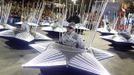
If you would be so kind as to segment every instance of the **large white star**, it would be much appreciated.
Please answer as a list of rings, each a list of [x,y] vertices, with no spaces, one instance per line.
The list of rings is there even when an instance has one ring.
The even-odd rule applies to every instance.
[[[32,35],[31,33],[24,31],[25,32],[20,32],[16,34],[14,30],[4,30],[6,31],[1,31],[0,33],[0,37],[5,37],[16,38],[16,39],[28,42],[30,42],[34,40],[52,40],[52,39],[45,35],[38,33],[40,32],[35,32],[35,35]]]
[[[101,64],[92,54],[82,49],[79,49],[66,46],[56,43],[53,43],[49,44],[46,48],[46,50],[33,59],[29,62],[21,66],[26,67],[32,67],[30,68],[37,67],[43,67],[56,66],[60,66],[62,65],[74,67],[88,72],[100,75],[110,75],[109,73]]]

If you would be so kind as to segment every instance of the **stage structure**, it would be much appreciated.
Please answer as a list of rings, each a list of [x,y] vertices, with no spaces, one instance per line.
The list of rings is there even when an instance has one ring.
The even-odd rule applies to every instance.
[[[31,8],[30,12],[25,15],[28,15],[24,18],[24,22],[23,20],[20,30],[19,28],[15,30],[7,30],[0,32],[0,36],[5,38],[9,38],[16,39],[12,41],[19,41],[17,40],[22,41],[28,43],[29,43],[35,40],[53,40],[51,38],[47,37],[47,36],[42,34],[38,32],[37,31],[37,27],[40,20],[41,16],[43,12],[45,3],[43,2],[37,2],[36,5],[32,6],[35,8]]]
[[[58,11],[59,15],[58,13],[57,16],[58,20],[55,22],[51,21],[54,23],[45,23],[43,24],[42,22],[42,26],[43,25],[47,27],[42,27],[42,29],[40,30],[46,31],[50,33],[51,31],[53,34],[57,34],[55,33],[59,34],[65,32],[66,32],[66,28],[68,25],[69,24],[66,19],[68,18],[66,16],[72,16],[74,12],[76,12],[74,9],[75,4],[68,6],[70,7],[66,6],[65,5],[65,4],[68,5],[67,1],[66,3],[60,4],[62,3],[57,3],[55,4],[59,4],[63,6],[62,9],[60,6]],[[83,23],[79,23],[75,25],[77,26],[75,27],[77,32],[78,28],[80,30],[90,30],[84,26]],[[78,6],[77,9],[75,10],[78,10]],[[71,9],[72,7],[72,11]],[[68,15],[67,14],[68,12]]]
[[[74,68],[79,71],[77,72],[79,73],[80,70],[80,74],[77,75],[83,75],[81,74],[87,75],[91,75],[89,74],[96,75],[110,75],[107,71],[94,56],[85,50],[81,49],[74,48],[66,46],[56,43],[51,43],[51,45],[50,43],[46,49],[47,50],[43,52],[39,55],[33,59],[29,62],[23,65],[21,65],[25,68],[40,68],[42,72],[43,75],[48,74],[48,75],[56,73],[56,70],[57,72],[58,71],[56,75],[60,74],[67,75],[67,74],[71,75],[73,74],[69,73]],[[75,73],[78,71],[75,72],[72,71],[75,75],[76,74],[78,73]],[[47,68],[52,68],[49,70],[47,70]],[[51,71],[51,70],[55,70],[55,71]],[[68,68],[68,70],[65,69]],[[83,73],[84,71],[85,73],[85,74]],[[60,69],[58,68],[61,67]],[[62,70],[64,69],[65,71]],[[51,72],[46,72],[49,71]],[[62,72],[66,72],[64,73]],[[56,68],[57,66],[57,69]],[[60,70],[62,71],[59,71]]]
[[[99,3],[98,7],[100,7],[98,11],[98,13],[96,17],[96,22],[95,26],[96,28],[93,33],[92,33],[90,37],[85,37],[89,40],[86,40],[87,45],[86,48],[82,49],[77,48],[68,46],[53,42],[53,43],[48,42],[42,43],[31,44],[30,46],[31,46],[41,53],[42,54],[40,54],[27,63],[22,65],[22,67],[27,68],[39,68],[41,72],[41,75],[75,75],[110,75],[110,74],[102,65],[98,60],[106,59],[113,56],[114,55],[110,53],[102,50],[98,49],[92,47],[93,40],[94,40],[99,23],[102,16],[107,5],[108,1],[109,0],[104,0]],[[63,38],[61,34],[60,38]],[[88,30],[89,34],[91,31]],[[97,5],[97,3],[94,4]]]
[[[8,24],[7,23],[10,12],[11,11],[12,3],[5,3],[4,0],[1,0],[0,3],[1,4],[0,7],[1,11],[0,12],[1,16],[0,14],[1,18],[0,16],[0,31],[7,30],[9,29],[12,30],[16,29],[16,27],[14,27]]]
[[[122,50],[128,50],[132,49],[132,47],[134,44],[134,36],[126,32],[122,32],[114,35],[105,36],[101,36],[101,38],[109,42],[111,42],[111,47],[112,45],[115,49]]]
[[[109,46],[113,46],[115,49],[120,50],[131,50],[133,45],[134,45],[134,37],[132,32],[131,34],[132,28],[131,30],[132,22],[129,22],[129,25],[127,29],[123,30],[121,29],[117,31],[119,32],[113,35],[105,36],[101,36],[101,38],[109,42],[111,42],[111,45]],[[123,25],[122,24],[122,26],[123,26]]]
[[[117,33],[118,33],[116,27],[117,29],[117,24],[118,26],[117,22],[119,22],[119,18],[117,14],[119,10],[120,7],[118,3],[116,2],[109,2],[107,7],[106,8],[105,12],[104,12],[102,20],[103,24],[98,27],[101,27],[96,30],[102,34],[102,36],[105,35],[113,35]]]
[[[117,19],[114,24],[114,27],[113,28],[109,26],[106,22],[106,19],[103,19],[103,21],[104,27],[100,28],[97,29],[97,31],[101,33],[102,37],[104,35],[113,35],[117,33],[118,33],[115,28],[117,24],[118,18]]]
[[[40,29],[46,32],[48,32],[48,36],[49,35],[53,37],[54,37],[58,38],[56,37],[60,38],[58,37],[62,34],[60,33],[66,32],[66,27],[63,27],[64,23],[65,25],[69,23],[66,21],[66,19],[67,9],[65,5],[66,4],[62,4],[59,0],[59,3],[52,3],[56,6],[52,8],[54,9],[52,9],[53,11],[51,12],[55,13],[55,16],[52,17],[55,17],[51,22],[48,15],[48,21],[42,22],[41,24],[42,28]],[[58,12],[54,12],[55,7],[56,8],[58,8],[57,11]]]

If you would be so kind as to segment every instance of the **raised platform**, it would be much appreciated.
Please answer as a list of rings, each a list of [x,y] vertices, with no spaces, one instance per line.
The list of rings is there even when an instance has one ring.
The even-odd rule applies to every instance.
[[[51,41],[52,39],[48,37],[37,32],[36,31],[35,35],[33,35],[27,32],[16,33],[12,30],[7,30],[0,32],[0,37],[5,39],[10,40],[6,43],[12,47],[17,47],[18,49],[20,45],[20,48],[27,47],[29,47],[29,44],[33,43],[35,41],[44,41],[48,40]]]
[[[121,40],[121,38],[113,39],[113,35],[109,36],[102,36],[101,38],[111,43],[110,47],[111,46],[113,46],[115,49],[120,50],[128,50],[132,49],[132,46],[134,46],[134,43],[130,42],[132,41],[128,41],[122,38]]]
[[[65,46],[60,44],[54,43],[50,44],[49,45],[44,52],[43,52],[33,59],[27,63],[23,65],[22,66],[26,68],[39,68],[41,70],[41,74],[44,75],[49,75],[53,74],[57,75],[61,74],[59,75],[68,75],[66,74],[73,75],[110,75],[107,71],[100,63],[91,53],[87,52],[83,49],[74,48],[74,47]]]

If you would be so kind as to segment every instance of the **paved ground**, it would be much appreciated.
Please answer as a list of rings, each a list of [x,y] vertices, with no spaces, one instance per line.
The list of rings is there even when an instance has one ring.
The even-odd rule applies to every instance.
[[[21,65],[27,62],[39,54],[38,52],[37,52],[33,49],[23,50],[19,50],[13,49],[8,46],[5,44],[6,40],[4,39],[0,39],[0,75],[37,75],[39,74],[39,70],[37,69],[32,69],[22,68]],[[104,66],[111,74],[112,75],[134,75],[134,52],[133,50],[129,51],[120,51],[116,50],[109,46],[107,45],[110,44],[110,43],[103,40],[99,38],[99,34],[97,32],[97,35],[93,43],[93,47],[95,47],[101,49],[110,51],[110,52],[115,54],[115,56],[111,58],[104,60],[101,61],[101,62]]]

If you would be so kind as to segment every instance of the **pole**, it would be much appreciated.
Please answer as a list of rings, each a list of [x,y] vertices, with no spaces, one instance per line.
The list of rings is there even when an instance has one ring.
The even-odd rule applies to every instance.
[[[96,26],[95,31],[91,39],[91,41],[89,45],[90,49],[95,38],[96,32],[97,34],[97,29],[99,25],[104,12],[106,7],[108,3],[108,0],[106,0],[105,4],[104,4],[100,15]],[[91,52],[92,54],[94,53],[92,52]]]

